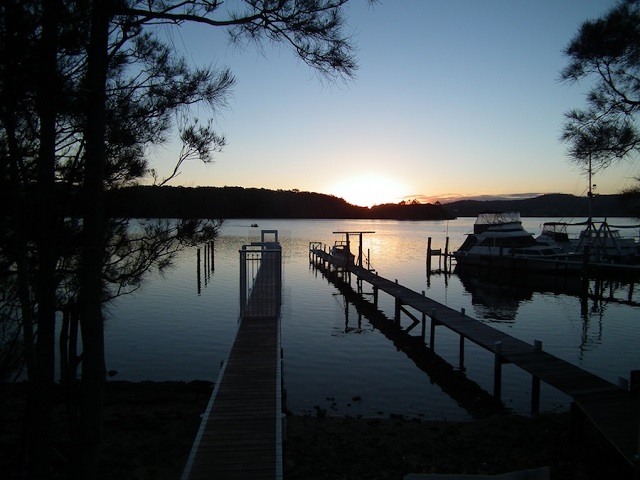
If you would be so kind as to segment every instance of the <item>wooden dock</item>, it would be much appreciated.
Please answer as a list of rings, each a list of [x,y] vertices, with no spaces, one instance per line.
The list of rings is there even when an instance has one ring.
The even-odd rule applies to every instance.
[[[508,335],[466,315],[464,309],[457,311],[414,291],[358,265],[351,265],[344,268],[340,278],[349,282],[352,274],[358,283],[358,291],[362,291],[361,282],[366,282],[373,287],[373,298],[376,305],[379,291],[383,291],[395,299],[395,320],[399,325],[401,312],[413,319],[412,328],[422,322],[422,341],[426,336],[426,318],[430,319],[429,346],[434,352],[436,327],[444,326],[460,335],[459,357],[461,370],[464,367],[464,344],[466,339],[494,353],[494,396],[499,400],[501,392],[501,365],[511,362],[532,375],[532,411],[536,412],[539,404],[540,380],[572,397],[575,405],[609,441],[634,468],[638,468],[640,412],[640,398],[617,386],[572,364],[543,351],[541,343],[537,341],[532,345]],[[310,245],[310,260],[331,268],[331,256],[315,242]],[[421,314],[421,319],[406,309],[407,306]]]
[[[264,232],[262,242],[241,249],[241,315],[234,343],[220,373],[182,476],[182,480],[239,479],[281,479],[283,475],[282,468],[282,440],[283,436],[281,350],[280,333],[281,275],[281,251],[277,242],[264,242]]]

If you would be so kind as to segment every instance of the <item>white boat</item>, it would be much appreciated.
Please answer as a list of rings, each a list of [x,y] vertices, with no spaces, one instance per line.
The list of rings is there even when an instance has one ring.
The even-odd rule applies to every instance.
[[[638,225],[632,225],[616,226],[608,224],[606,220],[601,222],[596,222],[592,220],[579,223],[549,222],[543,224],[542,233],[536,240],[550,246],[562,248],[564,251],[588,257],[589,261],[594,262],[619,263],[627,264],[640,262],[640,245],[634,238],[624,237],[620,234],[622,228],[640,228]],[[568,232],[569,226],[584,226],[577,236],[571,237]]]
[[[593,191],[591,155],[589,159],[587,174],[588,178],[588,191],[587,195],[589,203],[588,220],[581,223],[548,222],[543,225],[542,233],[536,240],[554,248],[560,248],[571,255],[580,255],[585,262],[615,266],[640,265],[640,244],[633,238],[623,238],[620,233],[620,228],[630,228],[637,229],[640,233],[640,225],[613,226],[608,224],[606,220],[599,222],[594,221],[592,215],[592,204],[594,197]],[[577,226],[587,226],[579,234],[577,238],[570,238],[566,227]]]
[[[484,212],[479,214],[474,225],[473,233],[469,234],[458,250],[453,253],[456,260],[457,265],[480,265],[487,266],[508,265],[537,270],[557,269],[556,260],[566,262],[568,255],[560,246],[547,244],[537,241],[532,235],[523,228],[519,212],[512,211],[508,212]]]
[[[569,225],[586,225],[586,223],[574,224],[570,224],[562,222],[545,222],[542,228],[542,232],[536,239],[537,241],[553,247],[558,247],[567,252],[576,252],[577,242],[569,236],[568,229]]]

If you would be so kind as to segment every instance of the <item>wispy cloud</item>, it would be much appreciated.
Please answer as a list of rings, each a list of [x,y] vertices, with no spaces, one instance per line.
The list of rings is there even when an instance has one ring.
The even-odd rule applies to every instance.
[[[438,202],[443,203],[451,203],[456,201],[465,200],[492,201],[490,200],[517,200],[538,197],[544,193],[532,193],[517,193],[493,195],[486,194],[478,195],[467,195],[456,193],[443,194],[432,196],[421,194],[413,195],[409,195],[403,198],[403,200],[408,201],[416,200],[421,203],[430,203],[432,204]]]

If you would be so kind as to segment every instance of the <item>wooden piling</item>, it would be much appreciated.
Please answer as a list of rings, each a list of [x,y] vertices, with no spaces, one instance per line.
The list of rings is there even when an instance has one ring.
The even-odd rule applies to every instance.
[[[400,326],[401,305],[401,301],[399,297],[394,297],[395,299],[395,309],[394,318],[397,325]],[[395,283],[398,284],[398,280],[396,278]]]
[[[426,314],[424,311],[422,312],[421,335],[422,340],[423,344],[425,342],[426,332]],[[422,291],[422,296],[424,297],[426,296],[425,291]]]
[[[532,375],[531,400],[531,413],[535,414],[539,413],[540,399],[540,379],[537,375]],[[542,351],[542,342],[538,340],[534,340],[534,351],[538,352]]]
[[[204,279],[205,287],[206,287],[210,278],[210,273],[211,255],[208,242],[204,244],[204,262],[203,266],[204,270]]]
[[[200,295],[201,293],[201,251],[199,247],[197,250],[197,294]]]
[[[211,262],[210,260],[211,269],[212,273],[215,269],[215,240],[211,240],[210,243],[210,249],[211,253],[210,256]]]
[[[460,371],[465,371],[464,363],[465,353],[465,339],[464,335],[460,334],[459,345],[459,367]],[[465,308],[461,308],[460,312],[462,317],[466,316],[465,315]],[[445,264],[446,266],[446,262],[445,260]]]
[[[494,396],[497,400],[501,401],[501,388],[502,366],[502,359],[501,354],[502,346],[502,342],[499,341],[494,343]]]
[[[445,247],[444,254],[445,258],[444,263],[444,267],[445,273],[449,271],[450,264],[449,247],[449,237],[447,236],[445,240]]]
[[[433,352],[434,351],[435,341],[435,331],[436,321],[435,309],[432,309],[431,313],[430,334],[430,348]]]

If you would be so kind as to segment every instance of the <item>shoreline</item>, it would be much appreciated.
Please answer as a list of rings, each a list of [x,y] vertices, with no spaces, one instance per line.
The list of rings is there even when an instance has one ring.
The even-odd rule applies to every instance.
[[[463,421],[428,421],[395,416],[375,418],[288,415],[283,463],[285,478],[317,480],[344,478],[351,479],[402,479],[407,473],[444,473],[497,474],[549,465],[552,479],[634,478],[632,469],[617,452],[588,425],[580,439],[572,439],[569,413],[550,413],[531,418],[513,414],[493,415],[482,419]],[[141,382],[109,381],[106,386],[103,449],[100,464],[100,479],[130,479],[179,480],[213,387],[212,382]],[[24,387],[4,384],[0,390],[0,477],[14,479],[20,455],[22,417],[24,410]],[[56,472],[63,473],[66,442],[64,413],[61,398],[54,408],[55,447],[58,452],[54,464]]]

